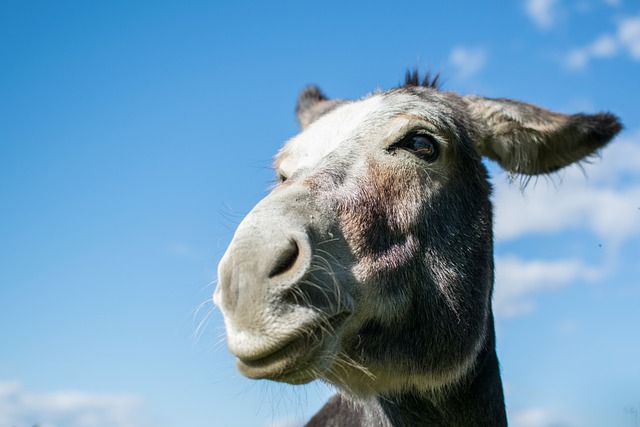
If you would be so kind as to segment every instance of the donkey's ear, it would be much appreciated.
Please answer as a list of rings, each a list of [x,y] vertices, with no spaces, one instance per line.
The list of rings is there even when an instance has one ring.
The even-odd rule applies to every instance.
[[[339,105],[344,103],[346,101],[338,100],[331,100],[327,98],[317,86],[307,86],[300,93],[296,107],[296,116],[299,124],[302,130],[321,116]]]
[[[607,113],[566,115],[543,109],[534,105],[508,99],[494,99],[475,96],[467,96],[463,98],[469,106],[469,111],[481,130],[480,138],[476,143],[478,149],[481,154],[496,161],[506,170],[515,173],[533,175],[553,172],[589,156],[604,146],[622,129],[622,125],[614,115]]]

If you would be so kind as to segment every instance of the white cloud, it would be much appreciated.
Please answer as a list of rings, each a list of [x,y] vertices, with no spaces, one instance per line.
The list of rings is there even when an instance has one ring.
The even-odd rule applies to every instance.
[[[594,56],[600,58],[611,57],[617,54],[618,48],[617,40],[613,37],[608,35],[601,35],[591,46],[591,51]]]
[[[632,58],[635,60],[640,60],[640,16],[634,17],[625,19],[620,22],[617,35],[620,42],[627,50]]]
[[[507,184],[498,185],[496,189],[496,211],[495,234],[498,242],[516,239],[528,235],[544,233],[549,234],[569,230],[587,230],[592,232],[602,241],[618,244],[638,234],[640,230],[640,223],[638,219],[638,206],[640,198],[640,184],[621,190],[608,187],[590,187],[586,184],[581,185],[562,182],[556,190],[545,190],[527,191],[525,198],[514,188],[505,189]]]
[[[494,309],[498,317],[508,317],[530,313],[535,308],[534,296],[541,292],[550,292],[569,285],[578,280],[595,281],[606,276],[615,261],[615,256],[621,244],[640,235],[640,130],[615,141],[603,151],[602,158],[584,167],[584,172],[575,167],[568,170],[559,182],[544,180],[532,183],[522,193],[517,185],[501,180],[495,186],[494,206],[496,211],[494,228],[497,244],[522,239],[535,234],[556,234],[569,230],[577,230],[593,234],[603,246],[604,260],[599,266],[593,267],[579,259],[526,260],[510,255],[496,257],[496,281],[494,297]]]
[[[561,182],[543,178],[530,184],[522,194],[516,184],[509,183],[506,179],[498,180],[495,184],[494,204],[496,209],[494,231],[498,242],[513,240],[529,235],[543,233],[554,233],[571,229],[580,229],[592,232],[603,242],[620,243],[640,234],[640,139],[640,131],[619,139],[603,150],[601,159],[595,159],[593,163],[584,165],[584,173],[580,168],[572,167],[560,174]]]
[[[528,408],[512,412],[509,415],[509,425],[512,427],[573,427],[576,425],[568,421],[566,417],[557,414],[550,410],[543,408]]]
[[[564,63],[567,68],[574,69],[581,69],[585,67],[588,63],[590,58],[589,48],[584,48],[580,49],[575,49],[568,53],[564,59]]]
[[[587,46],[575,49],[569,52],[564,59],[565,65],[571,69],[581,69],[587,66],[592,59],[596,59],[611,58],[623,53],[627,54],[632,60],[640,61],[640,16],[637,17],[628,17],[619,21],[617,27],[615,34],[605,34],[601,35],[593,42]]]
[[[558,0],[528,0],[525,6],[526,12],[536,25],[543,29],[547,29],[553,26],[557,18],[557,8]]]
[[[203,261],[204,258],[200,252],[189,244],[181,243],[175,243],[169,247],[169,251],[178,257],[192,261]]]
[[[621,48],[620,42],[617,38],[607,34],[602,35],[591,44],[583,48],[575,49],[568,53],[565,59],[565,65],[571,69],[581,69],[586,67],[591,59],[596,58],[600,59],[613,57],[617,55]]]
[[[568,336],[573,335],[581,329],[580,323],[571,319],[567,319],[569,320],[565,320],[558,324],[557,329],[560,334],[564,336]]]
[[[549,413],[543,409],[539,408],[532,408],[530,409],[522,410],[513,414],[511,417],[511,424],[515,427],[537,427],[547,425],[551,417]]]
[[[590,280],[596,278],[600,275],[599,271],[586,265],[579,260],[568,259],[551,261],[533,260],[524,261],[514,256],[507,256],[503,257],[496,257],[496,281],[493,298],[493,306],[496,316],[504,318],[530,313],[534,308],[533,294],[545,291],[551,291],[568,285],[576,279],[583,279]]]
[[[640,184],[640,130],[633,132],[626,132],[614,141],[603,151],[601,160],[596,160],[588,169],[588,179],[598,185],[605,185],[609,186],[624,183],[621,181],[627,181],[631,183]]]
[[[484,48],[469,48],[458,46],[453,49],[448,60],[458,69],[458,79],[465,79],[477,74],[485,67],[488,55]]]
[[[133,396],[84,393],[73,391],[59,391],[47,393],[35,393],[27,391],[18,382],[0,382],[0,426],[10,426],[27,427],[38,424],[42,427],[148,427],[152,425],[143,418],[143,403],[141,399]]]

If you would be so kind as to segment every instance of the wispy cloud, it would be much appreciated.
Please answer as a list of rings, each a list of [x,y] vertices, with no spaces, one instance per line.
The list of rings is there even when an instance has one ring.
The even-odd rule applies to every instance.
[[[35,393],[25,390],[19,382],[0,382],[0,426],[31,426],[37,424],[43,427],[147,427],[151,425],[143,416],[143,401],[136,396],[85,393],[74,391],[59,391],[47,393]]]
[[[531,313],[535,307],[533,295],[541,292],[555,290],[566,286],[578,279],[590,280],[598,277],[600,273],[597,269],[591,268],[579,260],[571,259],[549,261],[539,260],[523,260],[514,256],[496,257],[496,281],[493,299],[493,305],[496,316],[504,318]]]
[[[640,16],[625,19],[620,22],[618,29],[618,36],[621,43],[628,51],[631,57],[635,60],[640,60]]]
[[[586,46],[575,49],[571,51],[565,56],[564,61],[565,65],[570,69],[582,69],[586,67],[591,60],[596,59],[612,58],[621,54],[625,54],[635,61],[640,61],[640,16],[624,18],[618,22],[615,33],[611,34],[603,34],[598,37],[591,43]]]
[[[186,259],[193,261],[201,261],[205,258],[199,251],[192,246],[188,244],[184,243],[175,243],[169,247],[170,252],[177,256],[181,258]]]
[[[479,73],[485,67],[488,56],[486,49],[481,47],[477,47],[469,48],[470,47],[457,46],[451,51],[449,58],[450,63],[457,69],[457,78],[462,80],[473,76]]]
[[[525,10],[527,14],[537,26],[543,29],[550,29],[556,21],[558,12],[557,10],[558,4],[558,0],[527,0],[525,7]]]
[[[568,170],[562,177],[561,182],[552,183],[548,181],[530,185],[522,195],[517,186],[503,180],[496,183],[494,202],[496,211],[495,228],[497,244],[526,238],[531,235],[544,233],[552,237],[568,230],[578,230],[593,234],[603,246],[604,262],[595,267],[582,260],[573,258],[549,260],[523,259],[510,255],[496,257],[496,286],[494,296],[494,308],[498,317],[509,317],[530,313],[535,309],[535,295],[544,292],[551,292],[570,285],[575,282],[599,280],[607,275],[617,252],[623,243],[640,235],[640,130],[612,143],[602,154],[604,158],[584,167],[584,171],[574,167]]]
[[[594,233],[602,242],[619,243],[636,236],[640,233],[639,207],[640,193],[640,131],[618,139],[603,151],[601,160],[596,158],[593,163],[584,165],[583,169],[572,167],[559,175],[560,182],[541,180],[528,186],[523,194],[518,190],[517,185],[511,184],[505,179],[496,179],[494,201],[496,211],[495,228],[496,239],[500,242],[517,239],[528,235],[544,233],[549,234],[563,231],[580,229]]]
[[[510,412],[509,417],[509,424],[513,427],[577,427],[575,423],[569,421],[566,417],[556,413],[554,411],[540,407],[534,407]]]
[[[519,411],[511,415],[510,419],[512,424],[516,427],[540,427],[548,425],[552,417],[549,412],[541,408],[530,408],[528,409]]]

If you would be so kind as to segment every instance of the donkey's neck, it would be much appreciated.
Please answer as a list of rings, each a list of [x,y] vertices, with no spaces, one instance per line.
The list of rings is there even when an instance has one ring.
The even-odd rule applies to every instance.
[[[438,392],[425,393],[411,392],[373,397],[362,400],[339,395],[334,396],[308,423],[307,427],[333,426],[392,427],[434,426],[441,427],[503,427],[507,425],[503,393],[495,347],[495,333],[491,323],[484,349],[480,353],[473,371],[462,381],[455,386]]]
[[[502,427],[507,425],[504,407],[504,399],[497,358],[493,345],[482,354],[483,358],[478,360],[475,375],[453,389],[439,393],[430,398],[411,393],[378,399],[379,405],[385,415],[389,426],[440,426],[463,427],[470,426]]]

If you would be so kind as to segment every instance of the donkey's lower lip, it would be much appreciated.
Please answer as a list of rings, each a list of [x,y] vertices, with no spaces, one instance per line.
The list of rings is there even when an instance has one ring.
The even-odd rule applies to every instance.
[[[284,374],[294,366],[300,363],[308,353],[307,348],[307,338],[301,337],[297,339],[289,342],[282,347],[262,357],[255,359],[246,359],[238,358],[236,365],[241,374],[249,378],[256,379],[274,379]]]
[[[269,352],[261,354],[254,358],[247,358],[237,357],[236,367],[242,375],[254,379],[268,379],[293,383],[305,383],[311,381],[315,378],[308,378],[300,379],[296,372],[310,370],[304,369],[313,364],[314,355],[323,347],[323,333],[328,329],[334,330],[350,316],[350,311],[334,315],[321,324],[305,332],[302,328],[300,336]]]

